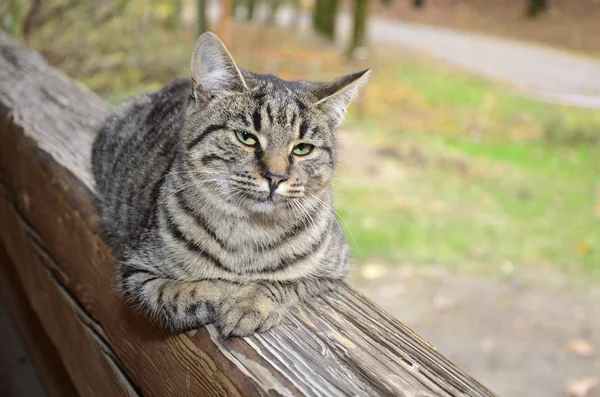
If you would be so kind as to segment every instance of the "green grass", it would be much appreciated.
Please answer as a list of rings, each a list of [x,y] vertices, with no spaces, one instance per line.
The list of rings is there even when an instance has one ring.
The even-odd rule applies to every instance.
[[[505,139],[542,139],[550,143],[563,144],[584,144],[600,145],[600,112],[569,108],[540,102],[520,96],[512,90],[500,84],[493,84],[485,80],[434,63],[427,59],[394,61],[388,56],[380,57],[374,68],[373,82],[376,86],[370,100],[386,102],[377,109],[372,109],[373,120],[387,120],[386,128],[398,128],[418,133],[457,135],[463,136],[470,130],[480,130],[487,137],[497,137]]]
[[[352,125],[352,140],[366,140],[365,150],[373,151],[379,147],[392,147],[399,151],[397,158],[376,156],[366,173],[341,169],[335,184],[337,209],[353,235],[347,232],[356,262],[379,261],[394,263],[437,264],[494,269],[508,261],[518,266],[549,266],[573,275],[600,276],[600,180],[600,113],[551,105],[519,96],[507,88],[427,62],[410,62],[383,69],[373,81],[375,92],[385,92],[385,109],[369,108],[371,122]]]
[[[600,273],[600,224],[594,214],[598,169],[591,151],[577,155],[563,149],[541,148],[529,143],[516,150],[513,146],[497,144],[484,145],[452,139],[433,142],[418,142],[425,148],[435,146],[437,153],[428,152],[430,164],[423,166],[392,160],[404,172],[397,176],[391,175],[373,185],[372,181],[341,173],[336,181],[337,208],[354,237],[349,237],[357,261],[380,260],[387,262],[440,263],[458,266],[472,264],[499,266],[507,260],[518,265],[546,265],[577,273]],[[449,167],[444,159],[448,155],[461,160],[468,171]],[[537,162],[537,157],[554,160]]]

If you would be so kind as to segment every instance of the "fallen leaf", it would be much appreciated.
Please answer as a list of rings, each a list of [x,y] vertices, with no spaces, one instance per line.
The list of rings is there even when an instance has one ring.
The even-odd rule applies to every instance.
[[[456,305],[456,300],[453,298],[440,294],[436,294],[433,298],[433,306],[436,310],[444,312],[453,309]]]
[[[584,241],[583,241],[576,245],[576,251],[580,256],[584,256],[588,254],[591,250],[591,248],[590,244]]]
[[[386,266],[379,264],[374,263],[370,263],[362,266],[360,270],[360,273],[363,278],[367,280],[371,280],[378,279],[382,277],[387,274],[388,270]]]
[[[574,355],[584,357],[591,357],[595,354],[595,350],[593,345],[588,341],[581,339],[574,339],[569,342],[568,347],[569,352]]]
[[[401,284],[395,283],[392,285],[387,285],[377,288],[376,295],[378,298],[382,299],[382,302],[406,294],[406,288]]]
[[[377,225],[377,224],[376,220],[372,217],[364,217],[362,221],[362,227],[365,229],[374,229]]]
[[[511,275],[514,273],[515,269],[515,267],[513,263],[508,261],[506,261],[502,263],[501,268],[502,273],[506,275]]]
[[[396,277],[403,280],[410,279],[414,278],[416,271],[415,267],[407,265],[396,269],[394,273]]]
[[[480,345],[481,349],[484,354],[491,354],[496,348],[497,344],[496,340],[493,336],[487,335],[481,340]]]
[[[589,377],[572,381],[568,383],[567,390],[569,397],[586,397],[590,396],[590,392],[600,383],[600,379],[597,377]]]

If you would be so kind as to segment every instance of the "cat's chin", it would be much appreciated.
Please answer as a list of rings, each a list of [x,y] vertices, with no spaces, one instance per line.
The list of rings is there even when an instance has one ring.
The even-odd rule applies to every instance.
[[[268,213],[273,212],[276,208],[280,207],[280,203],[278,203],[271,201],[264,201],[259,202],[255,202],[249,205],[249,209],[251,212],[260,213]]]
[[[285,204],[285,199],[277,195],[273,197],[268,197],[264,199],[258,200],[250,200],[247,204],[248,209],[252,212],[259,213],[269,213],[274,211],[280,208]]]

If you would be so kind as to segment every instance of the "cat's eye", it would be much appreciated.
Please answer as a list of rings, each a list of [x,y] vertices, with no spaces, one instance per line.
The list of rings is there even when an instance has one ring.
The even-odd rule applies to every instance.
[[[255,146],[258,144],[258,140],[256,136],[247,132],[243,131],[236,131],[236,135],[239,141],[248,146]]]
[[[293,148],[293,153],[298,156],[305,156],[312,152],[313,148],[314,150],[314,145],[306,143],[300,143]]]

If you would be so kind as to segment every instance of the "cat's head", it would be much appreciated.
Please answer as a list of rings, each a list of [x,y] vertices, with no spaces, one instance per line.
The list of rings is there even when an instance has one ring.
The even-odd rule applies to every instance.
[[[342,121],[348,106],[358,90],[367,80],[368,70],[342,77],[331,82],[286,81],[270,75],[261,75],[239,69],[227,49],[215,34],[205,33],[198,40],[192,59],[192,90],[182,136],[184,165],[192,170],[200,170],[199,179],[214,180],[214,183],[203,183],[231,202],[236,202],[250,210],[265,212],[280,206],[321,196],[324,189],[329,189],[337,158],[337,140],[334,132]]]

